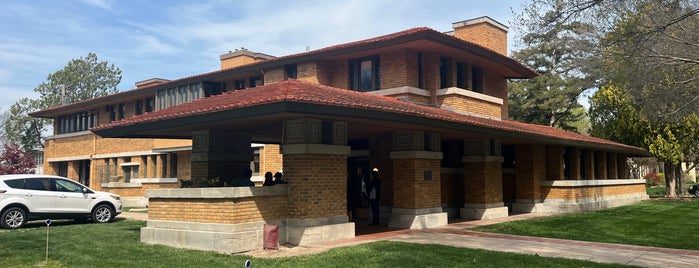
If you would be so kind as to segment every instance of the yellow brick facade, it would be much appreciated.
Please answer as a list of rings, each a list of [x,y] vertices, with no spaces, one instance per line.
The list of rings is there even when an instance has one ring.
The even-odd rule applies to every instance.
[[[227,198],[191,199],[167,199],[153,198],[149,200],[149,205],[150,211],[149,216],[149,220],[180,221],[207,223],[230,224],[237,224],[270,220],[283,219],[287,217],[286,209],[287,196],[266,196],[264,197]]]

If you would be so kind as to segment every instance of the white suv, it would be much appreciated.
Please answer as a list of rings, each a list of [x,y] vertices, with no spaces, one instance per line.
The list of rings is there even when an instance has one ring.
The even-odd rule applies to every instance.
[[[22,227],[28,220],[49,219],[90,219],[94,222],[99,223],[110,222],[114,217],[122,212],[122,204],[120,196],[106,192],[95,191],[85,186],[67,178],[57,176],[26,174],[22,175],[0,175],[0,227],[14,229]]]

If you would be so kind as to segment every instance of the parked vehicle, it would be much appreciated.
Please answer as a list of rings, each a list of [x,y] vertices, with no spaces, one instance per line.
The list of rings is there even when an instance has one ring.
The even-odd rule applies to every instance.
[[[27,221],[45,219],[80,219],[91,220],[96,223],[104,223],[112,221],[114,217],[122,212],[122,203],[119,195],[106,192],[95,191],[81,184],[67,178],[58,176],[26,174],[20,175],[0,175],[0,227],[14,229],[22,227]]]

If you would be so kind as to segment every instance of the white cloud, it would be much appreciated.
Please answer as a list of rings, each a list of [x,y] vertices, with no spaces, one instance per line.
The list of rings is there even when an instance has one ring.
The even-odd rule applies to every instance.
[[[94,6],[99,8],[111,11],[112,9],[112,1],[110,0],[79,0],[82,2],[88,5]]]

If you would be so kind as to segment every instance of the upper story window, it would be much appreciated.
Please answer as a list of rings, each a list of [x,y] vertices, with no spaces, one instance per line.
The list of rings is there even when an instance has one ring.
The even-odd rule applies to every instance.
[[[263,85],[263,80],[261,76],[255,76],[257,77],[252,77],[250,78],[250,82],[249,87],[251,88]]]
[[[151,112],[153,111],[154,103],[154,98],[145,98],[147,99],[137,100],[135,104],[135,113],[136,115],[140,115],[144,113]]]
[[[370,57],[355,59],[349,61],[349,85],[350,89],[362,92],[374,91],[380,89],[380,72],[379,55]]]
[[[297,79],[298,75],[297,66],[296,64],[291,64],[285,66],[284,78],[285,80],[290,78],[295,79]]]
[[[71,133],[75,132],[86,131],[90,128],[95,126],[95,116],[93,113],[85,111],[87,112],[82,112],[58,117],[58,134]]]
[[[479,67],[473,67],[471,71],[472,71],[471,83],[472,83],[471,87],[472,91],[480,93],[483,93],[484,87],[484,75],[483,68]]]
[[[245,89],[246,87],[246,79],[239,79],[234,81],[234,88],[237,90]]]
[[[156,110],[163,109],[183,103],[190,102],[200,98],[203,94],[202,83],[193,83],[195,84],[184,85],[176,87],[160,90],[156,94],[155,101],[151,98],[145,99],[144,108],[147,113],[149,109],[152,111],[154,107]]]

